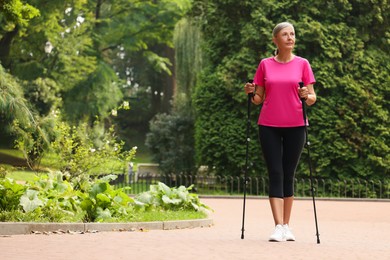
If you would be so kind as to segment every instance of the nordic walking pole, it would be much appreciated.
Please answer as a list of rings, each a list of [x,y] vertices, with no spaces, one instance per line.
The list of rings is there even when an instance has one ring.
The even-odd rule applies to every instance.
[[[306,144],[308,155],[308,160],[310,175],[311,192],[313,204],[315,221],[316,231],[317,240],[317,244],[320,244],[320,240],[319,236],[318,225],[316,209],[316,206],[314,192],[313,180],[312,165],[310,155],[310,144],[308,136],[307,118],[306,115],[306,106],[305,99],[302,98],[301,101],[302,103],[303,117],[305,128],[305,134]],[[299,86],[301,89],[304,85],[304,83],[303,82],[299,82]]]
[[[250,138],[249,136],[250,124],[250,113],[251,101],[253,97],[254,93],[248,93],[247,98],[247,119],[246,138],[246,160],[245,164],[244,181],[244,191],[243,208],[242,227],[241,231],[242,231],[241,235],[241,239],[244,239],[244,234],[245,228],[244,230],[245,216],[246,196],[246,192],[248,180],[247,181],[248,163],[248,154]],[[248,80],[248,83],[253,83],[253,80]]]

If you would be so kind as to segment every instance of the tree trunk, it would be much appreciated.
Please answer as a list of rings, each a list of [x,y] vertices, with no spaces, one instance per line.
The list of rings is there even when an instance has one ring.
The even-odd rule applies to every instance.
[[[15,27],[12,31],[5,33],[3,37],[0,40],[0,61],[3,67],[7,69],[9,69],[11,65],[10,55],[11,45],[14,38],[17,34],[19,30],[18,26],[15,26]]]

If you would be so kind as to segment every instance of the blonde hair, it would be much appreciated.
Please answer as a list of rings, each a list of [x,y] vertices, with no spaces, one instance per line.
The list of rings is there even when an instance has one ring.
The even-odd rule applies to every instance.
[[[273,37],[276,37],[279,32],[283,29],[287,27],[291,27],[290,26],[294,29],[294,27],[291,23],[287,22],[282,22],[278,24],[274,27],[274,28],[272,32]],[[278,51],[277,47],[274,53],[275,57],[278,54],[279,50]]]

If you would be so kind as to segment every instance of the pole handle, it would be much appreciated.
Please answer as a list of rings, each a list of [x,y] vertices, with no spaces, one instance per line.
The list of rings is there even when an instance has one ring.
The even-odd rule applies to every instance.
[[[299,82],[299,85],[300,89],[304,87],[304,83],[303,82]],[[302,103],[304,100],[302,97],[301,99]]]
[[[254,97],[254,93],[252,92],[253,93],[248,93],[248,100],[252,99]],[[247,82],[248,83],[253,84],[253,80],[252,79],[248,79]]]

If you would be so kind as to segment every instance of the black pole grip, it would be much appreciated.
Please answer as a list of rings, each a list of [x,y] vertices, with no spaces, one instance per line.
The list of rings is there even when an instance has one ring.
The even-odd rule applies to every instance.
[[[254,93],[248,93],[248,98],[252,98],[251,99],[254,97]],[[250,79],[246,81],[248,82],[246,83],[248,83],[252,84],[253,82],[254,81]]]
[[[304,83],[303,82],[299,82],[299,87],[302,88],[304,87]],[[301,99],[302,101],[302,98]]]

